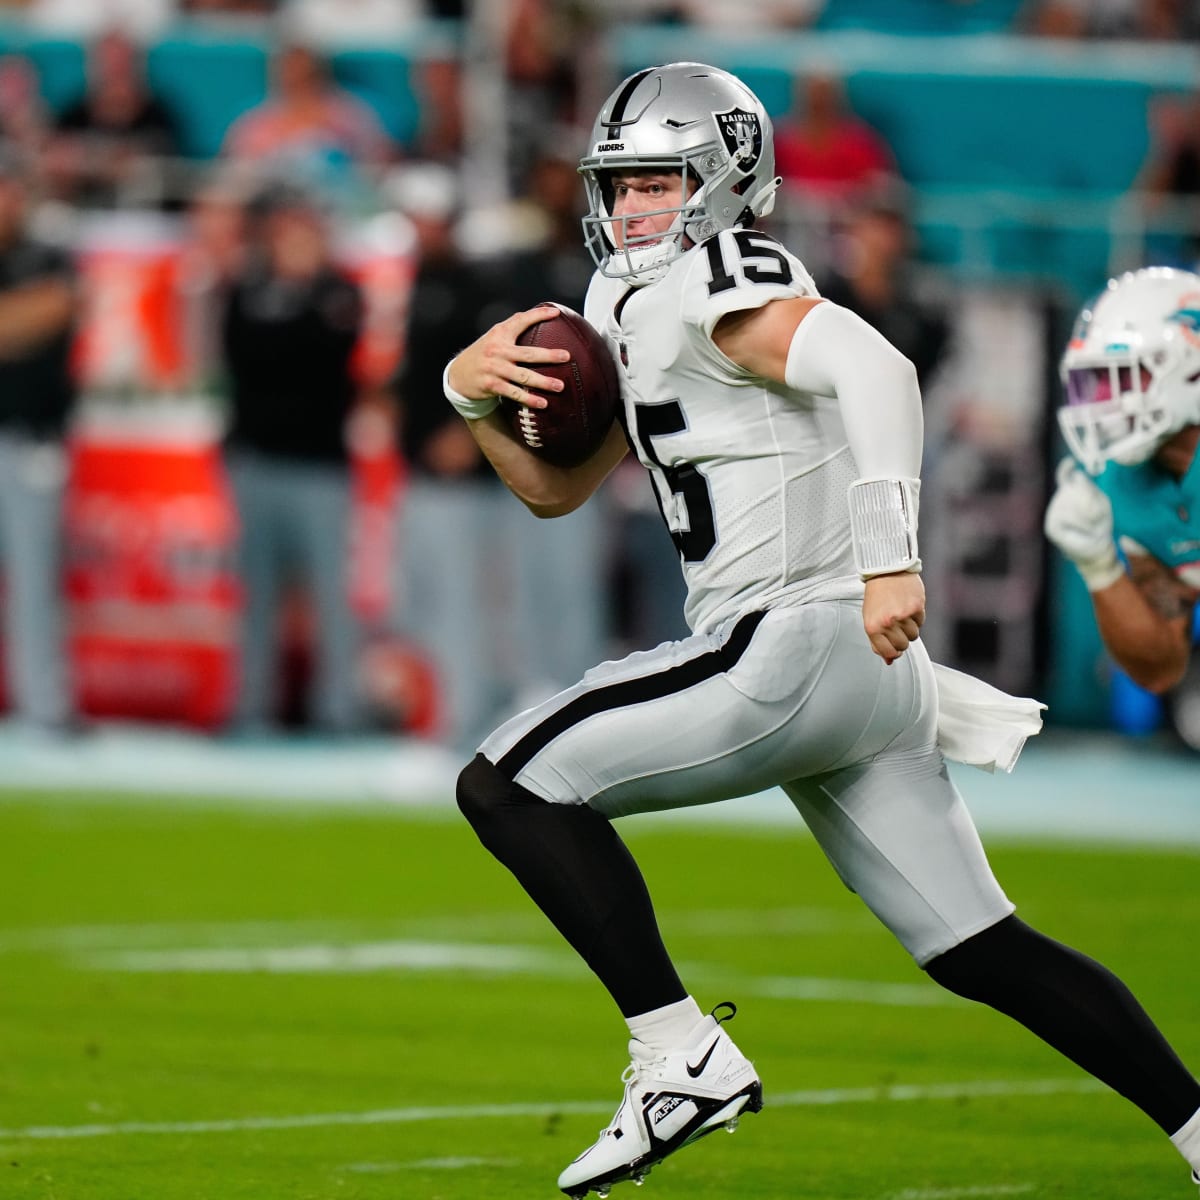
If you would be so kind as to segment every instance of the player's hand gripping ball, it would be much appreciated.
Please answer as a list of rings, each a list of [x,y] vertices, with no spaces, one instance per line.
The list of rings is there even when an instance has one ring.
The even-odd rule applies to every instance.
[[[566,363],[536,363],[538,372],[563,381],[564,389],[557,393],[529,389],[548,401],[547,408],[533,408],[505,398],[501,407],[517,438],[534,454],[556,467],[574,467],[584,462],[599,449],[609,432],[620,405],[620,388],[616,365],[604,338],[578,313],[564,305],[554,304],[561,314],[533,324],[518,337],[518,344],[569,350],[571,357]]]

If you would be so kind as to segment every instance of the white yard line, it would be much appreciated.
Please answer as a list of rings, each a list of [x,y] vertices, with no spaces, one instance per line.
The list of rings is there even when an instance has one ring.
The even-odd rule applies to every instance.
[[[459,1170],[480,1167],[509,1167],[519,1165],[519,1160],[465,1156],[447,1156],[399,1162],[359,1163],[348,1164],[341,1169],[354,1174],[387,1174],[410,1170]]]
[[[548,1116],[566,1114],[609,1114],[613,1106],[610,1101],[492,1105],[430,1106],[350,1112],[166,1122],[138,1121],[59,1126],[47,1125],[0,1129],[0,1142],[62,1140],[145,1135],[186,1135],[348,1126],[361,1126]],[[903,1085],[803,1091],[768,1095],[770,1107],[806,1107],[851,1104],[893,1103],[1021,1096],[1051,1096],[1102,1091],[1104,1086],[1092,1080],[993,1080],[927,1085]]]
[[[349,974],[385,971],[477,971],[492,974],[517,974],[529,976],[584,976],[583,964],[564,954],[520,946],[414,941],[382,941],[341,944],[326,943],[269,947],[221,947],[164,950],[97,952],[79,958],[81,964],[95,969],[142,973],[186,973]]]
[[[89,951],[74,959],[84,969],[157,974],[358,974],[384,971],[467,972],[547,978],[584,978],[588,974],[580,961],[567,953],[531,947],[496,944],[406,940],[349,943],[313,943],[304,945]],[[964,1002],[928,981],[910,983],[785,976],[744,976],[712,963],[685,963],[680,967],[691,979],[719,984],[740,995],[789,1000],[856,1003],[895,1007],[957,1007]]]
[[[934,1189],[908,1189],[889,1195],[885,1200],[973,1200],[994,1197],[1026,1195],[1031,1193],[1036,1189],[1034,1184],[1022,1184],[1018,1185],[987,1185]]]
[[[339,943],[383,937],[463,939],[491,939],[534,938],[548,928],[545,918],[531,906],[528,911],[444,914],[393,920],[319,919],[117,923],[113,924],[37,926],[0,931],[0,954],[14,952],[124,950],[179,947],[203,948],[325,941]],[[876,931],[884,939],[887,931],[866,911],[839,911],[813,905],[770,909],[725,909],[659,912],[660,923],[674,933],[698,936],[731,937],[764,932],[792,937],[853,931],[860,935]]]

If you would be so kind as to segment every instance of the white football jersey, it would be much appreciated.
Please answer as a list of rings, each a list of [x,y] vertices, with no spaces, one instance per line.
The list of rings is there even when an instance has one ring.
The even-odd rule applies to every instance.
[[[730,229],[678,258],[659,282],[638,288],[595,274],[587,296],[585,316],[609,341],[621,371],[625,429],[635,453],[651,475],[656,495],[680,557],[688,589],[685,616],[692,630],[704,633],[743,611],[777,604],[862,596],[862,586],[853,563],[846,490],[857,474],[836,399],[799,392],[752,375],[730,361],[713,344],[710,334],[725,314],[759,307],[772,299],[819,295],[808,271],[773,236],[756,230]]]

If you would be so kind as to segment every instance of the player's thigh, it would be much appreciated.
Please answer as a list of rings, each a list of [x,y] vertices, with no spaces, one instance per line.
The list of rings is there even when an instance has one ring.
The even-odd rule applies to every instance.
[[[815,604],[750,614],[711,635],[691,637],[590,670],[579,684],[507,723],[483,744],[480,750],[509,776],[547,801],[585,803],[610,816],[706,803],[743,795],[877,753],[907,728],[916,701],[916,677],[906,668],[885,672],[867,645],[856,604]]]
[[[1013,912],[1013,906],[994,877],[972,819],[934,744],[912,749],[894,749],[874,759],[825,776],[787,783],[784,788],[847,886],[856,892],[921,965]]]

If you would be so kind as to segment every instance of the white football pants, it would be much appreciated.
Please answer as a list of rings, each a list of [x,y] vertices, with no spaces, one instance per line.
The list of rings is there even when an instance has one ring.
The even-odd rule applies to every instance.
[[[586,803],[609,818],[725,800],[780,786],[791,799],[844,882],[863,899],[921,965],[1009,914],[1014,908],[995,880],[965,804],[949,777],[936,742],[937,691],[925,647],[918,641],[890,667],[871,651],[862,626],[860,603],[842,600],[744,614],[716,630],[598,666],[573,687],[506,722],[479,747],[483,755],[527,789],[551,803]]]

